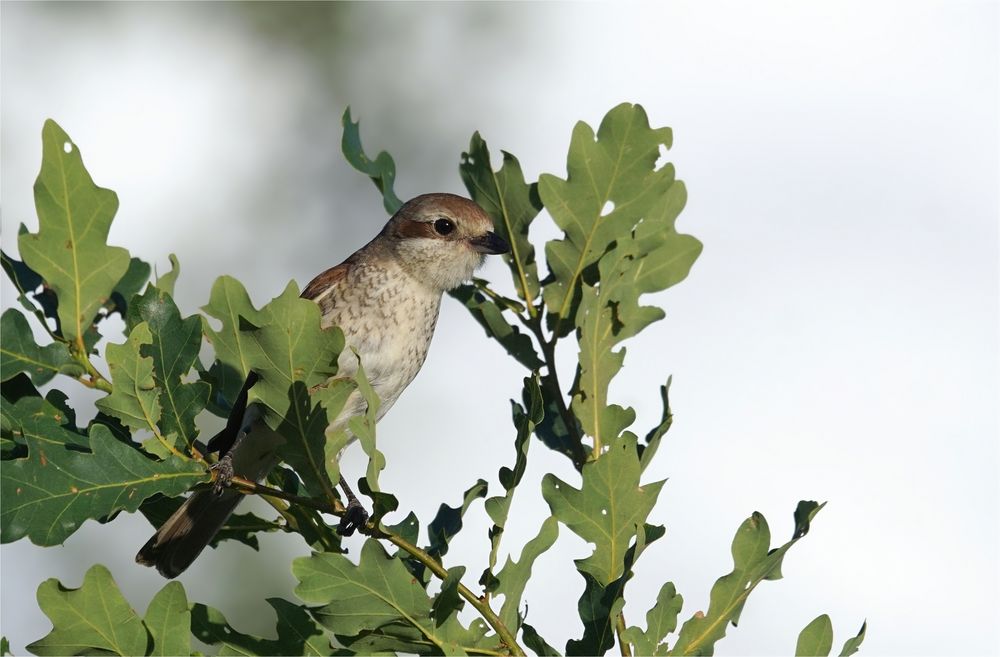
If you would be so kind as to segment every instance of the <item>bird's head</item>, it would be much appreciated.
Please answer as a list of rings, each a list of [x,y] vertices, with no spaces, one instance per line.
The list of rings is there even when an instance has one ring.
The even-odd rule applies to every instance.
[[[486,255],[506,253],[510,248],[506,241],[494,232],[492,220],[480,206],[466,198],[448,193],[433,193],[419,196],[405,203],[390,219],[380,235],[402,267],[419,280],[440,291],[450,290],[469,280],[477,268],[483,264]]]

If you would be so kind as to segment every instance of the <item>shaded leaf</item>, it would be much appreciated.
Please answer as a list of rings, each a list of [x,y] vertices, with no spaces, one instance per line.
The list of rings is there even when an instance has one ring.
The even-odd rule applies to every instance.
[[[519,328],[511,324],[504,318],[501,307],[494,301],[486,298],[471,285],[463,285],[451,291],[450,295],[463,304],[486,331],[487,335],[497,341],[513,357],[528,369],[536,370],[545,365],[536,352],[533,341],[529,335],[521,332]]]
[[[511,252],[503,256],[511,270],[518,296],[532,306],[539,293],[539,284],[534,249],[528,238],[529,225],[542,209],[542,203],[538,196],[537,184],[527,184],[517,158],[503,151],[503,164],[499,170],[492,171],[489,149],[477,131],[471,138],[468,153],[463,153],[460,168],[461,177],[473,200],[489,214],[493,220],[496,232],[511,245]],[[529,369],[537,368],[528,364]]]
[[[188,655],[191,651],[191,634],[190,630],[191,616],[187,599],[183,586],[178,581],[168,583],[154,596],[149,605],[143,622],[153,639],[153,648],[150,654],[156,656]]]
[[[466,571],[465,566],[458,566],[448,570],[439,592],[433,599],[431,610],[431,616],[435,624],[441,626],[447,621],[449,617],[461,610],[464,605],[459,593],[459,586]]]
[[[612,619],[619,614],[624,606],[624,599],[620,597],[620,582],[615,582],[606,586],[602,584],[589,573],[580,571],[585,580],[585,589],[578,603],[578,614],[584,626],[584,633],[580,640],[571,639],[566,644],[566,655],[602,655],[614,645],[615,639]]]
[[[18,235],[19,251],[26,265],[38,273],[54,291],[59,300],[58,311],[62,333],[67,340],[83,346],[83,337],[101,307],[105,304],[128,269],[130,258],[125,248],[107,246],[106,241],[113,217],[118,207],[117,195],[113,191],[97,187],[84,167],[79,149],[53,120],[46,120],[42,131],[43,149],[42,167],[34,187],[36,207],[39,219],[39,232]]]
[[[867,621],[865,621],[862,626],[857,635],[847,640],[843,647],[839,657],[849,657],[857,652],[865,638],[867,626]]]
[[[267,602],[275,612],[277,619],[277,639],[266,639],[241,633],[231,627],[222,613],[215,609],[201,604],[194,604],[191,611],[191,632],[201,641],[210,645],[222,645],[217,655],[332,655],[332,649],[324,631],[314,622],[305,609],[280,598],[268,598]]]
[[[37,597],[39,606],[52,623],[53,629],[45,637],[28,645],[27,650],[36,655],[68,655],[104,652],[125,656],[146,655],[150,637],[138,616],[122,595],[106,567],[94,564],[86,573],[80,588],[67,590],[55,578],[44,581],[38,588]]]
[[[672,425],[673,417],[669,400],[669,391],[672,380],[672,376],[667,379],[666,385],[660,386],[660,393],[663,409],[660,423],[647,434],[645,440],[646,446],[638,445],[641,470],[643,473],[651,461],[657,450],[661,439],[669,430]]]
[[[12,403],[7,400],[0,412],[3,418],[4,431],[9,433],[10,439],[22,445],[26,445],[32,441],[53,446],[72,446],[89,450],[89,438],[75,426],[75,419],[62,404],[64,399],[59,391],[52,389],[45,398],[37,396],[25,396]]]
[[[832,623],[828,615],[822,614],[808,624],[800,633],[797,640],[795,653],[796,657],[827,657],[832,649],[833,635]]]
[[[541,388],[544,412],[542,420],[536,425],[535,432],[539,439],[549,448],[568,457],[579,470],[586,458],[583,445],[574,437],[583,433],[577,418],[570,413],[568,418],[564,417],[560,411],[562,392],[559,388],[556,379],[550,374],[541,377]],[[574,425],[572,433],[566,423],[568,419]]]
[[[0,371],[4,382],[22,372],[26,372],[31,378],[35,385],[43,385],[60,373],[75,377],[84,375],[84,368],[72,358],[65,343],[54,342],[43,347],[36,344],[32,331],[25,317],[16,309],[8,309],[0,318],[0,335],[2,339],[0,346]]]
[[[461,505],[457,507],[451,507],[445,504],[441,504],[435,517],[428,526],[428,536],[430,544],[427,551],[432,556],[439,560],[447,553],[450,540],[462,529],[463,523],[462,518],[474,500],[485,497],[489,486],[485,480],[479,479],[475,484],[464,492]]]
[[[174,496],[201,482],[209,481],[209,474],[196,462],[177,459],[160,462],[149,459],[141,452],[115,439],[104,425],[93,425],[90,430],[90,453],[67,449],[25,436],[28,449],[28,457],[5,462],[1,475],[4,502],[0,516],[0,532],[3,543],[11,542],[25,536],[38,545],[59,545],[86,520],[104,517],[121,510],[135,512],[143,500],[157,493]]]
[[[623,572],[624,557],[631,541],[653,507],[663,482],[656,482],[640,486],[640,467],[634,435],[627,434],[609,447],[608,452],[598,460],[589,462],[582,469],[582,489],[576,489],[549,473],[542,480],[543,496],[550,507],[554,516],[579,536],[595,545],[593,555],[576,563],[580,571],[591,575],[603,586],[617,579]]]
[[[197,362],[202,339],[202,327],[200,317],[194,316],[182,319],[175,303],[167,293],[157,287],[150,286],[143,295],[133,299],[127,318],[130,328],[145,322],[151,333],[150,343],[140,346],[141,355],[152,358],[153,368],[152,373],[158,392],[158,399],[162,412],[159,422],[161,433],[172,445],[183,451],[193,443],[198,433],[195,424],[195,418],[206,405],[210,388],[205,382],[184,383],[183,379]]]
[[[780,566],[786,551],[800,539],[801,535],[775,549],[770,549],[770,530],[764,517],[756,512],[741,525],[732,543],[733,571],[717,580],[711,591],[709,608],[706,614],[697,614],[684,623],[670,655],[711,655],[714,651],[714,644],[723,637],[730,622],[736,625],[747,598],[762,580],[780,578]],[[813,502],[799,503],[796,516],[812,517],[824,506]]]
[[[342,118],[343,131],[342,142],[342,151],[348,162],[357,170],[369,176],[382,195],[384,207],[390,215],[395,213],[402,204],[393,189],[396,173],[395,164],[391,156],[384,151],[378,153],[373,161],[364,152],[361,144],[359,128],[360,122],[352,122],[350,108],[348,108]]]
[[[536,653],[540,657],[559,657],[560,653],[540,636],[535,628],[527,623],[522,623],[522,640],[527,647]]]
[[[55,325],[54,335],[61,336],[58,323],[57,299],[53,291],[43,286],[43,281],[40,275],[22,262],[15,259],[0,249],[0,264],[19,294],[18,299],[24,309],[34,314],[41,324],[48,329],[47,319],[52,319]],[[21,224],[18,230],[18,236],[29,232],[26,226]]]

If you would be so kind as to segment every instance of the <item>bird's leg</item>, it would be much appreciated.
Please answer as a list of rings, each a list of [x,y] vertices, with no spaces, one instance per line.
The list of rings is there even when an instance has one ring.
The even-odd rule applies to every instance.
[[[369,515],[355,495],[345,478],[341,475],[339,483],[344,492],[348,502],[337,531],[341,536],[350,536],[358,529],[365,526],[368,521]]]

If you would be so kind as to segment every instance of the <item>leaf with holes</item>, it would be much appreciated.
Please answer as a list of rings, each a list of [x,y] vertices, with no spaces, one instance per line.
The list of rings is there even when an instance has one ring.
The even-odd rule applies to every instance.
[[[209,475],[198,463],[176,458],[161,462],[152,460],[136,449],[115,439],[107,427],[95,423],[90,430],[90,453],[51,444],[25,435],[28,457],[6,461],[1,473],[4,504],[0,513],[0,539],[4,544],[27,536],[34,544],[46,546],[60,544],[86,520],[108,516],[120,510],[135,512],[144,499],[158,493],[174,497],[197,483],[209,481]]]
[[[182,319],[175,303],[167,293],[151,285],[143,295],[136,297],[129,308],[127,320],[130,328],[144,323],[151,332],[150,342],[141,346],[140,350],[143,355],[152,359],[153,368],[152,373],[158,393],[158,401],[162,411],[159,423],[162,435],[175,447],[182,451],[194,442],[197,435],[194,418],[206,406],[210,386],[204,382],[184,383],[183,379],[197,362],[202,339],[202,324],[197,315]]]
[[[781,575],[781,563],[785,554],[806,532],[801,530],[803,520],[810,520],[824,506],[815,502],[800,502],[796,512],[796,537],[776,549],[770,549],[770,530],[764,517],[756,512],[741,525],[732,543],[733,571],[717,580],[711,591],[709,609],[704,615],[700,612],[685,622],[670,655],[713,655],[714,644],[725,635],[728,623],[737,623],[748,596],[760,582],[766,579],[778,579]]]
[[[503,164],[499,170],[493,172],[487,145],[477,132],[471,138],[468,152],[462,154],[460,173],[464,183],[471,196],[493,219],[496,232],[510,244],[511,252],[503,256],[511,270],[518,296],[527,303],[533,316],[534,301],[539,295],[539,283],[534,248],[528,238],[529,225],[542,209],[542,203],[538,196],[537,184],[527,184],[517,158],[503,151]]]
[[[14,309],[8,309],[0,319],[0,374],[4,382],[22,372],[26,372],[31,378],[35,385],[43,385],[60,373],[73,377],[84,375],[84,368],[72,358],[65,343],[56,342],[43,346],[37,344],[27,320],[22,313]]]
[[[46,120],[42,131],[43,147],[42,167],[34,187],[36,207],[39,219],[39,232],[19,234],[18,245],[25,264],[39,274],[54,291],[59,300],[58,313],[63,336],[83,352],[83,336],[91,325],[99,309],[110,297],[116,285],[128,270],[130,259],[127,249],[107,245],[106,240],[119,201],[113,191],[96,186],[84,166],[79,149],[53,120]]]
[[[641,106],[624,103],[612,109],[603,119],[596,135],[590,126],[581,121],[574,128],[567,163],[567,180],[545,173],[539,178],[538,189],[542,202],[564,234],[562,239],[550,241],[546,246],[546,259],[552,275],[543,292],[551,326],[558,337],[572,331],[582,283],[595,284],[591,269],[612,244],[626,235],[650,212],[655,202],[664,195],[674,181],[674,171],[671,165],[655,168],[661,146],[670,148],[672,136],[669,128],[650,129],[646,114]]]
[[[640,466],[636,450],[636,437],[628,433],[609,446],[608,452],[595,461],[588,462],[582,470],[582,489],[576,489],[549,473],[542,480],[543,496],[557,519],[583,539],[594,544],[595,548],[592,556],[577,561],[578,570],[593,576],[600,585],[607,585],[622,575],[625,554],[639,527],[643,525],[659,494],[663,481],[640,485]]]
[[[114,654],[123,656],[146,655],[150,638],[141,620],[122,595],[107,568],[101,565],[94,565],[86,572],[80,589],[67,589],[56,579],[48,579],[39,586],[37,596],[39,606],[52,623],[53,628],[45,637],[28,645],[27,650],[36,655]]]

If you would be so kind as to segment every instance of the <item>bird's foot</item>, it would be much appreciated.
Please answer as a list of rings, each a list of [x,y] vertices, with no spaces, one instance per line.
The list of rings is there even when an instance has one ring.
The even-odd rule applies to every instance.
[[[356,498],[350,499],[337,529],[338,534],[342,536],[351,536],[357,530],[365,526],[369,518],[369,514],[358,500]]]
[[[226,487],[227,488],[235,475],[232,456],[229,452],[210,468],[215,472],[215,480],[213,490],[216,495],[221,495]]]

